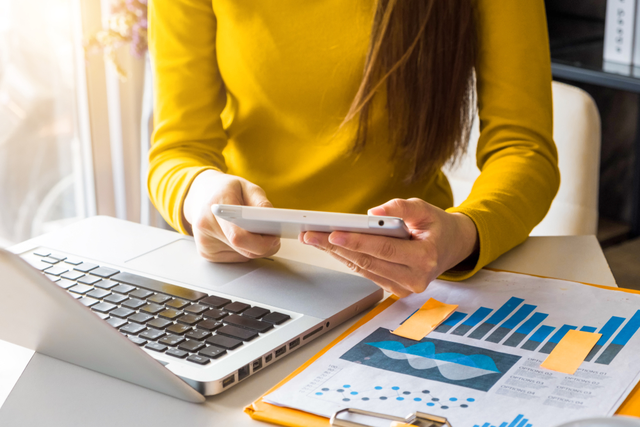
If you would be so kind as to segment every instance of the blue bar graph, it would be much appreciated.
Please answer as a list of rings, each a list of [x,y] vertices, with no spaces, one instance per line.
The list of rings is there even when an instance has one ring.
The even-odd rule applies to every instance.
[[[467,315],[466,313],[458,312],[456,311],[449,316],[444,322],[435,329],[435,332],[445,333],[447,332],[465,318]]]
[[[599,364],[610,364],[611,362],[628,342],[632,337],[640,328],[640,310],[638,310],[624,326],[613,339],[612,341],[602,353],[595,362]]]
[[[513,421],[509,422],[503,422],[497,427],[534,427],[530,422],[529,424],[529,419],[525,418],[523,414],[519,414]],[[494,424],[489,423],[485,423],[481,425],[479,424],[475,424],[474,427],[496,427],[496,425]]]
[[[500,326],[494,331],[489,336],[486,340],[490,342],[498,343],[514,328],[519,324],[527,317],[532,313],[536,306],[527,304],[525,304],[514,314],[508,319]]]
[[[512,297],[504,304],[488,319],[470,334],[468,338],[477,339],[481,339],[485,337],[485,335],[497,325],[505,320],[507,316],[513,312],[524,300],[520,298]]]
[[[540,351],[542,353],[549,354],[566,334],[570,330],[574,330],[578,328],[575,326],[565,324],[556,332],[542,348]]]
[[[480,307],[468,318],[464,322],[451,332],[452,334],[457,335],[465,335],[468,331],[479,323],[490,314],[493,310],[490,308]]]
[[[525,337],[531,333],[538,325],[548,317],[548,314],[536,312],[511,335],[504,343],[505,346],[516,347],[523,341]]]
[[[609,340],[626,319],[625,318],[613,316],[607,322],[600,330],[599,333],[603,335],[601,337],[585,359],[587,362],[592,360],[593,358],[600,350]]]
[[[580,329],[580,331],[589,332],[591,333],[596,331],[597,328],[596,327],[584,326]]]
[[[540,344],[555,330],[555,327],[544,325],[539,327],[530,339],[526,342],[524,344],[521,348],[527,350],[533,351],[537,349]]]

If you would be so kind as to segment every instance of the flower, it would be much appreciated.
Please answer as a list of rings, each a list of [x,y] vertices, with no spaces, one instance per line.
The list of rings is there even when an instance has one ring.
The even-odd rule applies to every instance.
[[[147,49],[147,0],[114,0],[111,6],[111,11],[106,28],[91,36],[85,43],[85,52],[90,53],[101,51],[108,62],[112,64],[121,79],[126,79],[126,74],[117,61],[116,50],[120,47],[129,43],[131,54],[137,57],[141,57]]]

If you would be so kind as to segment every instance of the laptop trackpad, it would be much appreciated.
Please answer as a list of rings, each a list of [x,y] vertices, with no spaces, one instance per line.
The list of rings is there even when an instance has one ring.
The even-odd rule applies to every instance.
[[[175,281],[193,285],[230,296],[242,298],[321,318],[327,318],[380,290],[371,282],[358,276],[341,273],[293,261],[281,259],[257,259],[246,263],[220,264],[211,263],[200,257],[197,253],[194,242],[185,239],[181,239],[127,262],[128,266],[137,270]]]
[[[153,251],[127,261],[127,265],[139,271],[204,288],[214,289],[251,272],[261,267],[266,263],[272,262],[267,260],[257,260],[244,263],[215,264],[207,261],[199,255],[194,242],[186,239],[180,239]]]

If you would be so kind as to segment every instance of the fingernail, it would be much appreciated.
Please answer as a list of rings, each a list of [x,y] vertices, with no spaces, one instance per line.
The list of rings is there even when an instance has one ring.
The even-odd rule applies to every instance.
[[[331,235],[329,239],[330,243],[334,244],[335,245],[342,246],[346,243],[346,239],[344,236],[340,235],[335,236]]]
[[[317,245],[320,243],[318,239],[314,237],[311,237],[307,239],[305,237],[305,244],[316,246]]]
[[[368,214],[371,215],[381,216],[385,216],[385,209],[382,207],[375,207],[371,209],[369,209]]]

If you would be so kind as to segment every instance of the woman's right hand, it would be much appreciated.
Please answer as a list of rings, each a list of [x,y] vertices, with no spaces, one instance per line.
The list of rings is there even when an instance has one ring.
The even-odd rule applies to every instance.
[[[225,220],[218,220],[212,213],[211,208],[212,204],[221,204],[242,205],[260,207],[273,207],[262,188],[242,178],[213,170],[206,170],[198,175],[193,182],[187,194],[183,207],[184,222],[187,229],[194,237],[198,252],[206,259],[213,262],[243,262],[256,258],[267,257],[275,254],[280,249],[280,238],[276,236],[261,235],[249,232]]]

